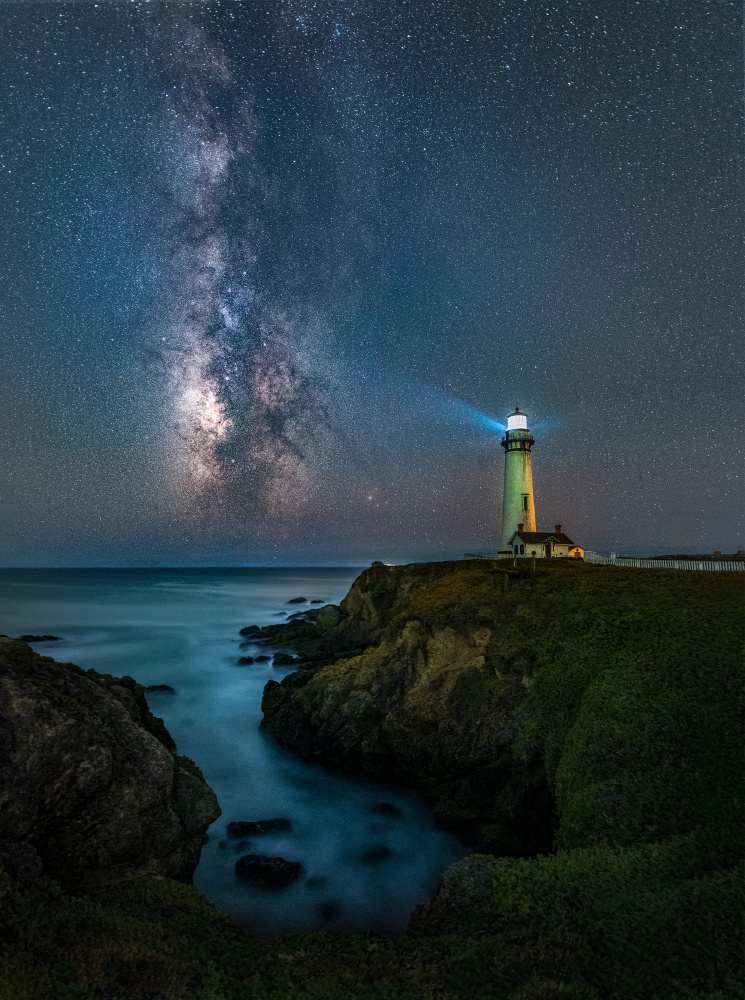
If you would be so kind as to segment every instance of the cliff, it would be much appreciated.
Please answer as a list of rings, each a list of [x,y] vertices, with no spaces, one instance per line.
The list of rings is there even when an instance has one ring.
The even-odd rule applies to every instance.
[[[505,596],[502,576],[483,565],[443,563],[395,567],[375,566],[363,572],[341,604],[335,626],[313,624],[291,639],[299,623],[271,627],[271,641],[290,643],[306,659],[300,671],[266,687],[262,705],[265,727],[282,743],[306,758],[378,779],[412,784],[425,792],[443,825],[476,833],[482,849],[499,854],[528,855],[551,850],[554,832],[553,805],[541,756],[530,748],[513,749],[517,717],[540,665],[557,656],[556,648],[544,650],[539,660],[534,649],[535,621],[530,623],[529,582],[517,580]],[[348,645],[363,646],[350,655]],[[320,651],[323,665],[315,666]]]
[[[375,565],[361,574],[335,615],[322,608],[322,624],[295,622],[269,628],[268,641],[288,643],[306,659],[301,670],[266,686],[263,702],[266,728],[281,742],[304,757],[379,779],[402,781],[424,790],[442,824],[474,832],[483,851],[503,856],[526,856],[598,842],[626,842],[689,829],[694,816],[676,825],[666,811],[676,812],[675,797],[691,791],[667,773],[682,766],[701,794],[694,821],[703,823],[716,795],[717,769],[705,745],[707,728],[741,706],[732,623],[737,613],[738,582],[723,574],[698,575],[660,571],[609,571],[564,560],[508,580],[485,561],[389,567]],[[690,704],[717,691],[705,714],[692,719]],[[366,647],[348,654],[349,642]]]
[[[189,759],[174,756],[175,746],[161,720],[150,714],[142,688],[132,680],[89,671],[36,654],[26,643],[0,636],[0,862],[11,875],[26,880],[42,874],[54,876],[65,888],[84,890],[156,876],[191,881],[208,825],[221,814],[214,794]]]
[[[738,575],[607,569],[558,560],[504,583],[503,573],[485,561],[366,569],[338,609],[338,623],[284,640],[306,659],[297,672],[266,686],[263,704],[266,728],[282,743],[309,759],[385,780],[398,779],[425,791],[442,823],[474,833],[484,854],[464,861],[446,877],[436,899],[413,915],[409,933],[425,937],[468,931],[494,936],[494,947],[522,938],[521,955],[534,934],[546,934],[560,951],[564,933],[572,939],[570,964],[608,995],[650,995],[663,981],[713,967],[710,951],[732,937],[717,911],[742,914],[735,897],[742,883],[743,780],[740,729],[744,703],[742,677],[742,584]],[[597,950],[606,927],[614,926],[614,945]],[[621,988],[623,962],[637,965],[626,978],[637,985]],[[348,654],[348,636],[366,647]],[[699,907],[690,924],[680,913]],[[276,644],[283,634],[277,627],[267,640]]]

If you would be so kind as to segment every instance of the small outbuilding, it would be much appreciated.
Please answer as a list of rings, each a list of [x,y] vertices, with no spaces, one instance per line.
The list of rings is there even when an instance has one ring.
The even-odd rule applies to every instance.
[[[556,524],[553,532],[525,531],[523,523],[518,523],[518,530],[509,538],[508,547],[512,554],[517,557],[556,558],[583,558],[584,550],[573,542],[562,530],[561,524]]]

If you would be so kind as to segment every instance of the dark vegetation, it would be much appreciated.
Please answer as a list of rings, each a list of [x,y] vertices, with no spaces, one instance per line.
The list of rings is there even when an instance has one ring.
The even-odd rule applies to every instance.
[[[358,687],[369,690],[380,681],[385,656],[374,648],[395,648],[407,627],[426,643],[489,629],[482,662],[462,663],[452,684],[435,669],[430,699],[447,692],[432,712],[468,711],[500,723],[504,759],[540,769],[552,808],[551,844],[534,858],[515,844],[511,857],[474,859],[449,881],[447,907],[433,903],[415,916],[410,935],[394,942],[363,935],[304,935],[269,941],[249,940],[194,889],[169,879],[145,880],[84,896],[65,893],[51,878],[22,883],[0,873],[0,996],[5,1000],[114,996],[179,1000],[340,1000],[344,998],[570,1000],[733,1000],[743,996],[743,770],[742,581],[736,574],[614,569],[556,562],[504,593],[485,562],[367,570],[357,585],[353,614],[366,616],[368,651],[330,663],[328,656],[286,687],[295,699],[316,684],[315,699],[342,691],[355,673]],[[472,821],[484,842],[509,839],[508,816],[479,807]],[[382,732],[388,724],[411,694],[406,687],[372,722]],[[450,799],[440,788],[440,809],[456,820],[464,807],[454,783]],[[480,801],[500,798],[499,785],[480,789]],[[312,718],[310,693],[295,714],[301,719]],[[404,742],[400,767],[414,758]]]

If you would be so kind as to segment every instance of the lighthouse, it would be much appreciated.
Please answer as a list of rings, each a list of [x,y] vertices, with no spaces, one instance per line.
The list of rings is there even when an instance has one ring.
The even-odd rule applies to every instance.
[[[507,430],[501,444],[505,451],[505,461],[500,551],[510,550],[509,541],[520,525],[521,530],[535,533],[536,529],[532,474],[531,451],[534,440],[527,426],[527,416],[516,407],[514,412],[508,417]]]

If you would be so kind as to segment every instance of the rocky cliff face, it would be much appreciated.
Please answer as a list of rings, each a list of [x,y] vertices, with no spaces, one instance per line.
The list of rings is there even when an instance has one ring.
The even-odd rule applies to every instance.
[[[323,609],[313,624],[297,622],[264,630],[267,641],[288,643],[305,659],[304,668],[278,682],[268,682],[263,699],[264,726],[280,741],[304,757],[385,781],[401,781],[422,789],[433,804],[440,823],[476,833],[483,848],[504,855],[528,855],[550,850],[553,836],[553,807],[541,760],[527,749],[514,752],[515,717],[530,688],[532,667],[521,642],[520,614],[525,605],[527,581],[504,593],[501,574],[495,575],[487,565],[443,563],[396,567],[374,566],[359,577],[335,614]]]
[[[216,797],[191,761],[174,756],[175,745],[160,719],[150,713],[141,687],[131,679],[96,673],[34,653],[26,643],[0,636],[0,862],[17,878],[31,878],[43,872],[57,878],[66,888],[82,890],[149,877],[165,876],[189,882],[197,863],[208,825],[221,814]]]

